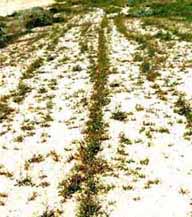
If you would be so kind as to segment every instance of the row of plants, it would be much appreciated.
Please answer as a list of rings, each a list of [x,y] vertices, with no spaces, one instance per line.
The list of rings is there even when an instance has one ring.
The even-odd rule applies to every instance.
[[[98,39],[98,46],[97,57],[96,61],[92,56],[92,54],[88,47],[90,63],[91,62],[90,74],[90,78],[93,84],[93,88],[92,93],[90,98],[89,109],[89,118],[87,122],[85,132],[85,136],[84,140],[80,144],[80,146],[77,152],[73,158],[77,160],[77,161],[69,177],[61,182],[59,187],[60,189],[60,195],[63,197],[64,201],[71,198],[77,192],[77,197],[79,204],[77,212],[77,217],[88,217],[99,216],[104,214],[99,200],[98,199],[98,195],[101,189],[105,189],[102,185],[99,180],[99,175],[104,173],[109,170],[107,163],[101,158],[97,156],[101,149],[102,142],[106,136],[106,125],[103,120],[103,107],[109,102],[107,97],[108,93],[106,86],[107,82],[108,70],[109,66],[108,65],[107,48],[105,34],[105,30],[107,26],[107,19],[105,16],[98,31],[99,38]],[[87,27],[86,30],[84,29],[82,34],[89,29]]]

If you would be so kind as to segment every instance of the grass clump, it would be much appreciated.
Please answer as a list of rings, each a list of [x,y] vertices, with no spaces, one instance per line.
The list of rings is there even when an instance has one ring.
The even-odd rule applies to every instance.
[[[40,57],[36,59],[28,66],[28,67],[24,73],[22,75],[21,79],[28,79],[32,78],[35,74],[35,71],[42,65],[43,61],[44,60]]]
[[[8,104],[7,99],[2,98],[4,97],[1,98],[0,96],[0,123],[7,118],[8,118],[9,114],[14,110],[12,109],[8,106]]]
[[[77,217],[89,217],[94,216],[92,217],[96,216],[95,214],[97,213],[97,216],[99,212],[101,208],[101,207],[102,206],[98,205],[98,201],[94,198],[92,197],[88,194],[89,195],[85,195],[87,196],[85,197],[80,198],[80,207],[77,214]]]
[[[185,96],[180,96],[176,103],[175,102],[176,109],[175,107],[175,112],[176,112],[181,115],[184,115],[186,118],[189,125],[192,126],[192,109],[189,102],[187,102],[185,98],[183,97]]]
[[[17,103],[21,103],[25,98],[28,92],[29,93],[31,90],[31,88],[29,87],[21,80],[18,85],[18,89],[17,90],[15,94],[14,92],[13,98],[14,96],[13,101]]]
[[[127,113],[119,110],[116,110],[116,111],[112,113],[112,119],[120,121],[125,121],[127,118]]]
[[[27,176],[19,180],[17,180],[16,186],[34,186],[34,182],[33,184],[32,179],[31,177],[27,175]]]
[[[132,139],[127,138],[124,133],[122,133],[118,136],[120,137],[120,143],[128,145],[132,145],[134,143],[130,140]]]
[[[83,180],[83,177],[79,174],[75,174],[73,175],[67,179],[61,182],[59,186],[60,189],[59,194],[63,197],[64,201],[67,199],[71,198],[72,195],[76,192],[80,191],[81,189],[81,184]]]

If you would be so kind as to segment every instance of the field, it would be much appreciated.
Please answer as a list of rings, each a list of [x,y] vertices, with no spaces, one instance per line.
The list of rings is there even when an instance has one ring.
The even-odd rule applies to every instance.
[[[161,0],[150,1],[146,0],[97,0],[79,0],[65,1],[57,0],[56,2],[50,1],[20,1],[8,4],[4,1],[1,2],[0,17],[0,211],[0,217],[192,217],[192,51],[192,3],[188,0],[181,1]]]

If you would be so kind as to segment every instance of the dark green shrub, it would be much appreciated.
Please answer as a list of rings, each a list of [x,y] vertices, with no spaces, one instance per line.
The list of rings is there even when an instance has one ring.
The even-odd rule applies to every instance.
[[[5,27],[4,23],[0,23],[0,48],[4,47],[6,45],[7,37],[5,31]]]
[[[141,17],[154,16],[165,17],[169,17],[173,16],[178,17],[182,17],[186,19],[187,20],[192,21],[192,5],[191,1],[182,1],[166,2],[166,3],[162,1],[155,2],[151,1],[139,0],[129,0],[128,3],[129,5],[134,6],[130,9],[129,14],[130,16]]]
[[[40,7],[35,7],[31,9],[23,11],[18,14],[20,19],[21,19],[21,22],[23,22],[25,27],[28,29],[31,29],[37,27],[44,26],[52,24],[53,20],[53,16],[51,12]]]

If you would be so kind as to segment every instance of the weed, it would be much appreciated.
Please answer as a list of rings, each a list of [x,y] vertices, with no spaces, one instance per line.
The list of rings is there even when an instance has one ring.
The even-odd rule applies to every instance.
[[[80,174],[75,174],[73,175],[67,179],[63,181],[59,184],[59,188],[61,189],[59,192],[59,193],[64,199],[64,200],[68,199],[76,192],[81,190],[81,184],[84,179]]]
[[[170,133],[169,130],[169,129],[162,127],[159,129],[160,134],[161,133]]]
[[[13,109],[8,106],[8,102],[7,99],[2,97],[1,99],[0,97],[0,123],[7,118],[9,118],[7,117],[11,114],[10,113],[14,111]]]
[[[38,91],[39,94],[42,94],[47,93],[47,89],[43,87],[41,87]]]
[[[35,74],[35,72],[41,65],[43,61],[44,60],[40,57],[36,59],[31,63],[23,74],[21,78],[22,79],[28,79],[32,78]]]
[[[189,190],[187,189],[182,188],[184,187],[180,187],[179,193],[183,195],[185,195],[189,193]]]
[[[59,162],[60,160],[60,155],[55,152],[57,151],[52,150],[54,151],[49,151],[51,152],[47,155],[50,156],[55,162]]]
[[[149,159],[147,158],[143,160],[140,160],[140,164],[143,165],[148,165],[149,163]]]
[[[131,185],[126,185],[128,186],[123,186],[123,190],[127,191],[128,190],[133,190],[135,188]]]
[[[133,199],[134,201],[138,201],[142,199],[141,198],[139,195],[138,197],[134,197]]]
[[[88,32],[90,27],[91,27],[92,24],[89,22],[87,23],[86,23],[82,26],[81,31],[81,39],[79,43],[80,43],[80,46],[81,52],[85,53],[83,52],[88,51],[88,47],[87,38],[86,36]]]
[[[43,155],[40,154],[36,155],[38,154],[34,154],[32,158],[27,161],[30,163],[39,163],[43,161],[44,161],[44,159]]]
[[[112,114],[112,119],[120,121],[126,121],[127,119],[127,113],[119,110],[119,108],[116,108],[116,112],[115,110]]]
[[[130,139],[125,136],[126,135],[122,133],[121,135],[120,133],[120,143],[127,144],[128,145],[132,145],[132,141]]]
[[[84,197],[80,198],[80,204],[79,208],[80,207],[77,214],[77,217],[94,217],[97,212],[97,216],[99,214],[101,207],[98,203],[98,202],[95,197],[92,196],[88,194]]]
[[[25,98],[28,92],[29,93],[31,90],[31,88],[26,85],[22,80],[20,80],[18,86],[17,91],[11,96],[15,97],[13,99],[13,101],[17,103],[21,103]]]
[[[134,55],[134,57],[133,61],[135,62],[139,62],[143,61],[143,59],[142,55],[138,52]]]
[[[190,103],[185,100],[184,96],[180,96],[175,104],[175,112],[176,112],[180,115],[184,115],[186,118],[189,125],[190,126],[192,126],[192,109],[190,105]]]
[[[144,74],[150,73],[151,69],[151,63],[145,59],[142,63],[140,67],[141,72]]]
[[[49,112],[48,115],[47,113],[44,117],[43,115],[43,123],[44,121],[47,125],[48,122],[52,122],[54,120],[50,114]]]
[[[79,71],[78,72],[82,70],[81,66],[79,65],[75,65],[72,70],[75,72],[75,71]]]
[[[15,139],[15,142],[19,142],[19,143],[23,142],[24,138],[21,134],[19,137],[18,135]]]
[[[35,124],[34,122],[29,122],[31,121],[27,120],[25,121],[24,121],[21,127],[21,130],[26,131],[31,131],[35,129],[34,123]]]
[[[50,211],[47,207],[46,209],[42,215],[39,217],[57,217],[57,216],[62,214],[62,212],[58,210],[57,211],[51,210]]]
[[[151,188],[151,186],[156,185],[157,185],[161,182],[160,181],[159,179],[154,179],[156,180],[150,180],[145,184],[144,188],[146,189]]]
[[[37,192],[33,192],[32,194],[28,199],[28,201],[34,201],[37,197],[38,196]]]
[[[32,178],[30,176],[26,176],[26,177],[20,180],[17,180],[16,186],[34,186],[33,181],[32,183]]]
[[[7,171],[7,169],[2,165],[0,165],[0,176],[4,176],[10,178],[14,177],[13,176],[13,174],[11,172]]]

